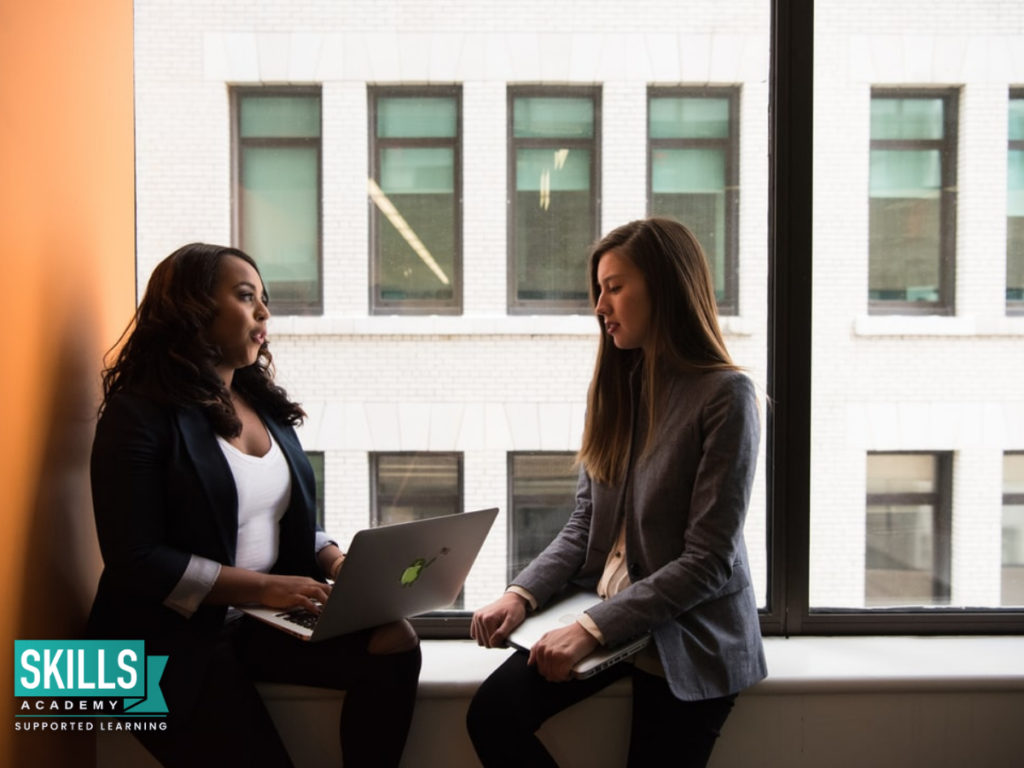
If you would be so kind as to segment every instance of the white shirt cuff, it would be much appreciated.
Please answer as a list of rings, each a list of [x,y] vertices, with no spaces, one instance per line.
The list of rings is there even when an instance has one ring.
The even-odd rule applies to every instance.
[[[211,590],[220,572],[221,564],[207,558],[192,555],[185,571],[173,590],[164,600],[164,605],[187,618],[191,617]]]

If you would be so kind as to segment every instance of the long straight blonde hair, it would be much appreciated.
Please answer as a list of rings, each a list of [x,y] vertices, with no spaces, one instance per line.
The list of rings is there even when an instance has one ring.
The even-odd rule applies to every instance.
[[[595,368],[588,392],[588,404],[581,449],[576,457],[593,480],[604,483],[616,483],[624,480],[631,443],[629,378],[634,367],[640,366],[642,401],[646,403],[648,425],[658,423],[659,411],[664,406],[657,397],[659,378],[670,373],[738,369],[728,353],[719,325],[711,274],[702,247],[691,231],[676,221],[665,218],[651,218],[630,222],[611,231],[592,248],[588,270],[591,307],[595,307],[601,290],[596,274],[601,257],[612,250],[631,260],[644,277],[650,303],[649,343],[645,345],[653,353],[645,356],[641,349],[619,350],[604,330],[604,320],[598,316],[601,332]],[[641,456],[651,450],[653,430],[648,430]]]

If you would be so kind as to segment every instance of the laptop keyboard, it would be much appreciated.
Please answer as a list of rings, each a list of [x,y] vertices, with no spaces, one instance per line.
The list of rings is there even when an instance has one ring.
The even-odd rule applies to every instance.
[[[308,629],[313,629],[319,617],[319,616],[304,609],[298,609],[293,611],[280,614],[278,616],[288,621],[304,627]]]

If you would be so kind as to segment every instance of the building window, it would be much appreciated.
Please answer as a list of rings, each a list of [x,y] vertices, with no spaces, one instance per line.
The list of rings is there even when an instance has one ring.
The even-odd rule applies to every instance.
[[[509,146],[509,312],[514,313],[577,313],[589,311],[586,269],[588,249],[600,232],[598,207],[600,90],[596,88],[513,87],[508,90]]]
[[[1004,455],[1002,514],[1002,568],[1001,605],[1019,607],[1024,605],[1024,452],[1012,452]]]
[[[698,238],[709,260],[720,314],[738,314],[737,286],[738,176],[738,88],[675,88],[653,87],[648,90],[648,209],[650,215],[671,217],[688,226]]]
[[[235,241],[256,260],[272,302],[272,311],[278,314],[318,314],[322,312],[321,255],[321,101],[319,88],[234,88],[232,92],[235,144]]]
[[[866,551],[865,602],[867,607],[948,605],[950,597],[951,460],[950,453],[870,453],[867,457]]]
[[[1024,89],[1011,91],[1009,105],[1008,187],[1006,300],[1008,314],[1024,314]]]
[[[457,314],[461,309],[461,90],[457,87],[377,87],[368,89],[371,145],[369,181],[371,245],[370,310],[376,314]]]
[[[321,451],[307,451],[305,454],[311,465],[314,473],[315,481],[316,503],[316,522],[323,529],[325,525],[325,507],[324,503],[325,485],[325,476],[324,472],[325,462],[324,453]]]
[[[952,314],[954,305],[953,288],[955,249],[957,102],[955,91],[905,92],[874,89],[871,97],[869,224],[869,290],[870,312],[881,314]]]
[[[574,507],[578,472],[575,466],[575,454],[570,452],[509,453],[508,462],[509,514],[507,576],[509,582],[551,542],[567,521]]]
[[[371,453],[372,521],[374,525],[384,525],[462,512],[462,455],[457,453],[410,452],[406,453]]]

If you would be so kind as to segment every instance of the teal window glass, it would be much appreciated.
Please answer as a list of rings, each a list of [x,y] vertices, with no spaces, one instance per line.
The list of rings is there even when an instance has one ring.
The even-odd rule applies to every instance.
[[[954,242],[953,215],[955,177],[954,136],[947,135],[953,98],[873,96],[871,104],[871,140],[869,188],[869,297],[874,312],[951,310],[952,272]]]
[[[651,139],[724,139],[730,136],[730,105],[728,99],[711,97],[652,97],[649,101],[649,135]]]
[[[675,89],[651,88],[648,99],[649,179],[649,214],[676,219],[691,229],[701,244],[709,263],[720,314],[736,314],[738,307],[735,267],[737,261],[736,242],[738,200],[736,159],[735,92],[705,89],[701,94],[680,93]]]
[[[426,95],[422,92],[399,95],[392,89],[371,90],[371,106],[376,115],[371,178],[369,184],[373,228],[372,305],[374,313],[453,313],[459,311],[460,257],[459,232],[461,227],[459,197],[459,106],[457,94],[442,97]]]
[[[378,106],[377,137],[382,138],[453,138],[457,136],[458,126],[457,104],[453,98],[410,97],[389,97],[380,99]]]
[[[321,182],[320,93],[238,89],[236,93],[237,126],[238,240],[241,248],[253,256],[259,266],[275,314],[322,312],[320,200]]]
[[[240,102],[239,134],[243,138],[311,138],[316,139],[320,138],[321,106],[319,97],[300,95],[273,95],[264,96],[248,94]]]
[[[1007,243],[1006,296],[1008,310],[1015,314],[1024,314],[1024,97],[1011,97],[1009,104],[1009,129],[1007,209]]]
[[[571,95],[550,96],[510,93],[511,188],[509,309],[513,312],[550,312],[577,313],[588,309],[586,266],[588,248],[597,236],[598,218],[594,183],[598,153],[597,134],[597,96],[592,90],[586,97]]]
[[[554,97],[522,97],[515,100],[513,110],[513,137],[518,138],[594,138],[594,104],[592,98]]]

